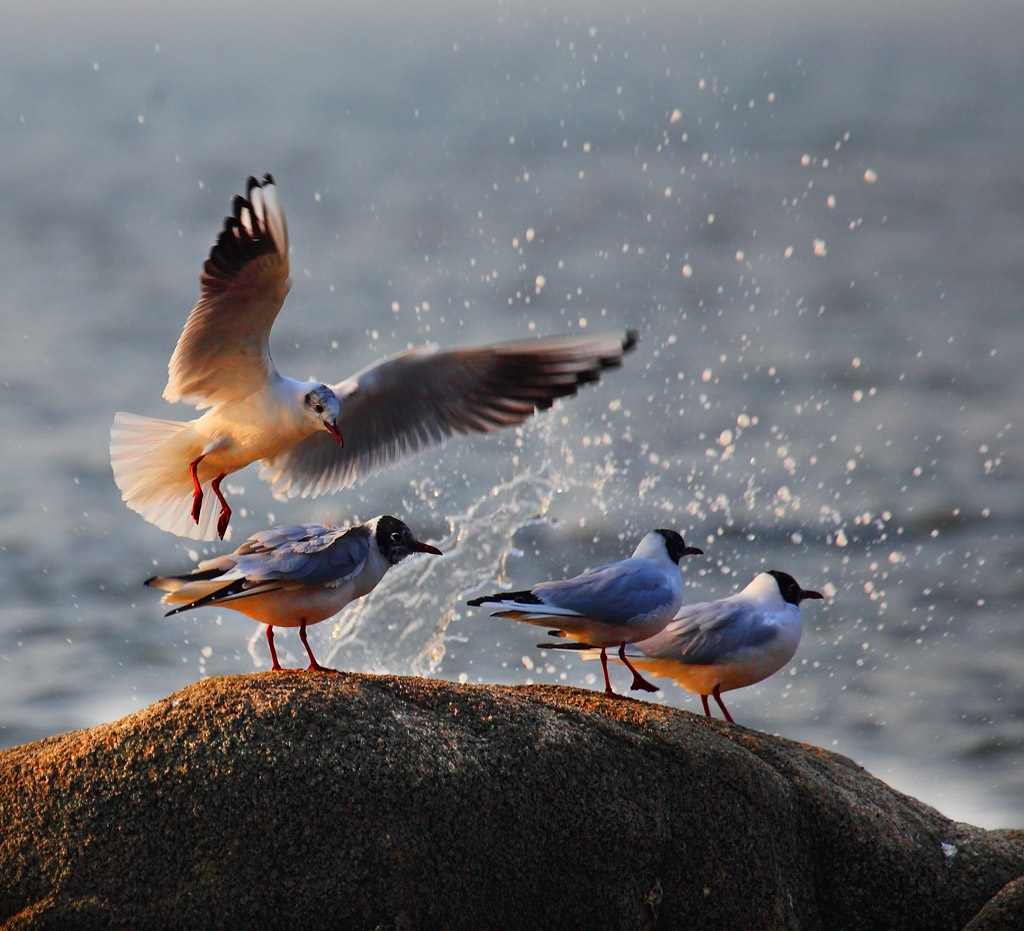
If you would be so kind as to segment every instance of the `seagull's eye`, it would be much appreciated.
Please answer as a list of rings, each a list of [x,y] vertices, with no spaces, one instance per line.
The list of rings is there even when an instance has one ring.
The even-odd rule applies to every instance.
[[[318,414],[323,413],[325,409],[323,405],[319,403],[314,405],[314,409]]]
[[[401,538],[401,534],[396,531],[391,534],[391,538],[394,542],[398,542]]]

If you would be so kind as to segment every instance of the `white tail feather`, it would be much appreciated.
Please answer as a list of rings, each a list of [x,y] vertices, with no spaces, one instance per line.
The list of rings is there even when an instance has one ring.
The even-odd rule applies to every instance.
[[[201,540],[216,539],[216,524],[220,508],[208,482],[203,485],[204,498],[198,524],[192,518],[193,484],[186,464],[200,455],[199,440],[189,423],[151,418],[118,411],[112,424],[110,451],[114,479],[127,506],[161,529],[180,536]]]
[[[169,593],[173,593],[178,591],[188,584],[189,580],[187,576],[168,576],[166,577],[154,577],[146,581],[146,585],[150,586]]]
[[[210,581],[193,581],[164,577],[153,580],[149,584],[153,587],[167,591],[160,601],[165,604],[190,604],[218,591],[226,586],[225,580],[221,579]]]
[[[484,602],[481,607],[501,608],[492,612],[492,616],[499,617],[512,617],[542,626],[556,621],[561,618],[577,618],[581,617],[580,613],[567,608],[561,608],[551,605],[513,602],[509,601]]]

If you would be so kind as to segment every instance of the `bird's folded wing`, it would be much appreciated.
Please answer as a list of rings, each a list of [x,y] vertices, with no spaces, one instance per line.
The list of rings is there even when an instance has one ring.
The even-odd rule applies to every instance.
[[[620,365],[623,353],[634,346],[635,334],[567,336],[440,352],[436,347],[418,348],[384,359],[334,387],[343,411],[337,423],[346,443],[342,448],[326,433],[315,434],[283,454],[262,462],[260,472],[279,498],[316,495],[340,490],[398,460],[460,433],[488,432],[524,422],[537,410],[548,409],[557,398],[575,394],[581,385],[598,380],[603,370]]]
[[[741,602],[708,602],[685,607],[678,617],[657,634],[634,645],[649,656],[676,659],[699,665],[719,663],[724,658],[759,646],[775,636],[775,626],[764,622],[759,613],[751,605]]]
[[[235,571],[251,580],[268,580],[275,579],[314,585],[327,585],[340,583],[361,571],[366,561],[371,540],[367,527],[361,526],[347,529],[315,524],[311,525],[281,527],[254,535],[236,554]]]
[[[164,596],[161,602],[181,604],[168,612],[164,616],[170,616],[208,605],[221,604],[248,599],[255,599],[276,591],[301,590],[301,583],[290,582],[275,579],[257,582],[250,582],[244,579],[237,579],[230,582],[223,582],[216,590],[208,590],[211,583],[202,583],[194,590],[183,589],[178,593]],[[195,594],[196,599],[186,603],[186,595]]]
[[[269,333],[290,287],[287,228],[272,179],[267,175],[262,183],[250,178],[246,197],[235,197],[232,215],[225,219],[224,227],[205,264],[201,278],[200,299],[189,315],[168,367],[169,378],[163,396],[169,402],[183,401],[201,409],[238,397],[246,396],[265,382],[274,370],[269,350]]]
[[[574,611],[602,623],[618,624],[634,618],[641,618],[662,609],[673,598],[674,590],[665,574],[646,560],[628,560],[621,563],[605,566],[568,580],[542,583],[534,586],[534,592],[549,604]]]
[[[560,618],[569,618],[578,619],[584,616],[573,610],[540,604],[519,604],[512,602],[484,602],[481,606],[499,609],[492,611],[492,616],[528,621],[543,626],[557,624]]]

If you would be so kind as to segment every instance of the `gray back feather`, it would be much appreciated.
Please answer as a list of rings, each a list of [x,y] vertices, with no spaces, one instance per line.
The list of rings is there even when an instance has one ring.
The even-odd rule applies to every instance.
[[[370,541],[369,532],[365,526],[344,529],[329,525],[290,525],[262,532],[253,536],[237,553],[236,570],[250,580],[264,580],[275,579],[301,582],[309,584],[327,584],[344,580],[361,570],[368,556]]]

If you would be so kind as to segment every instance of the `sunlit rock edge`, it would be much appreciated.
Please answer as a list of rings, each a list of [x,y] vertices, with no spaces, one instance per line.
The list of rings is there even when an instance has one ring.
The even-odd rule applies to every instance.
[[[1024,831],[987,831],[954,821],[879,781],[843,756],[683,711],[559,686],[473,686],[420,678],[295,672],[206,679],[120,721],[13,748],[0,754],[0,928],[32,928],[293,927],[470,928],[490,927],[685,928],[971,928],[976,931],[1023,926],[1018,877],[1024,874]]]

